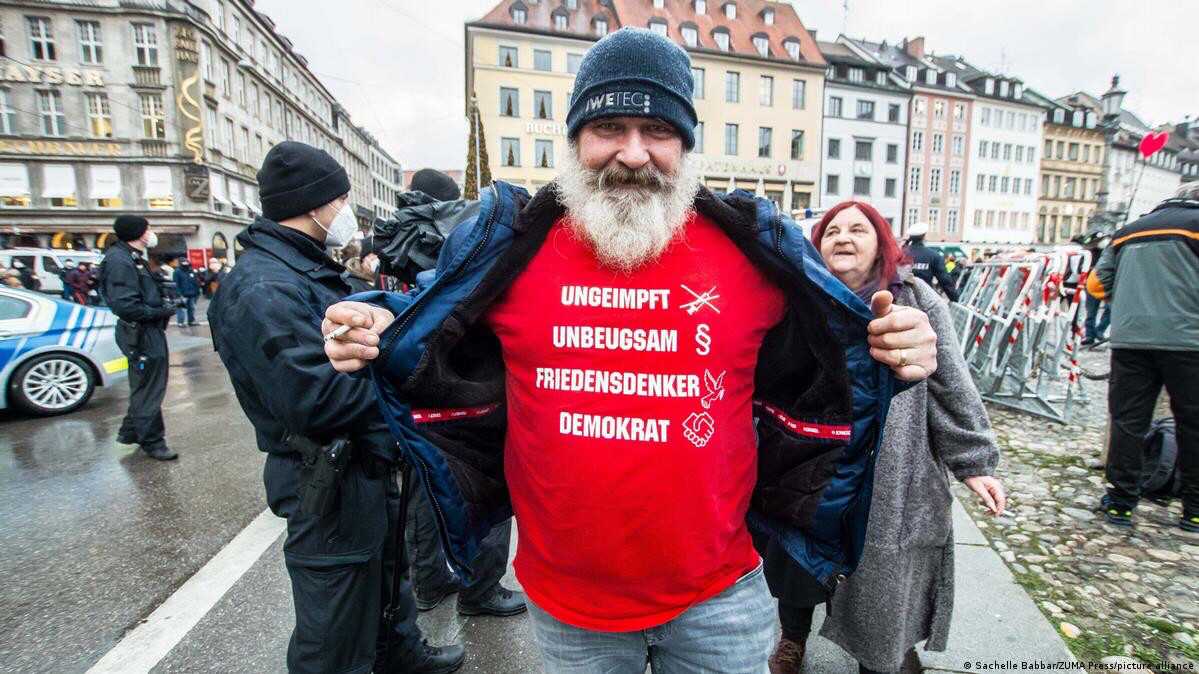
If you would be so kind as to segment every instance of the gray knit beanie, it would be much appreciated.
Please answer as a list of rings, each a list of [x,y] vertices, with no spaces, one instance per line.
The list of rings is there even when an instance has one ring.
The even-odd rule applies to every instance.
[[[585,123],[600,118],[626,116],[659,118],[675,127],[681,136],[686,149],[691,150],[695,143],[694,130],[698,120],[692,101],[694,87],[689,56],[680,46],[665,37],[646,29],[627,27],[610,34],[597,42],[587,53],[579,66],[567,119],[569,138],[575,138]]]

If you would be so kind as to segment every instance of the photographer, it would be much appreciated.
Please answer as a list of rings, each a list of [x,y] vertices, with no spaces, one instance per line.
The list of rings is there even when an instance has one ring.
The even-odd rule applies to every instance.
[[[263,215],[237,236],[245,251],[225,278],[208,311],[214,345],[228,371],[242,409],[255,427],[258,448],[268,454],[263,474],[269,508],[288,522],[283,554],[292,584],[296,621],[286,659],[289,672],[405,672],[450,672],[460,667],[465,655],[461,646],[432,647],[422,641],[402,550],[393,548],[402,506],[394,472],[398,449],[377,407],[371,383],[334,370],[324,356],[320,324],[325,308],[349,294],[342,267],[327,252],[350,243],[358,228],[347,199],[351,186],[344,168],[325,151],[289,140],[271,148],[258,175]]]
[[[148,268],[146,250],[157,245],[157,237],[144,217],[122,214],[114,221],[114,231],[120,241],[108,249],[100,269],[100,283],[109,306],[119,319],[116,329],[117,345],[128,360],[128,375],[131,391],[127,413],[118,432],[117,441],[123,444],[138,444],[151,457],[158,460],[174,460],[178,455],[167,447],[161,405],[165,395],[168,372],[168,348],[165,335],[166,323],[175,312],[175,307],[164,299],[162,280]]]

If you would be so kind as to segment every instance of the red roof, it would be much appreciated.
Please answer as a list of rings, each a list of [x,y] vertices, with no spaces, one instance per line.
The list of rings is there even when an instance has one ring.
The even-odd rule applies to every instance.
[[[577,0],[576,9],[570,9],[564,0],[503,0],[476,23],[530,29],[597,40],[593,20],[598,14],[607,18],[609,32],[628,26],[648,28],[652,19],[659,18],[666,21],[668,37],[689,50],[719,51],[712,32],[721,27],[730,34],[730,53],[743,56],[760,57],[751,39],[760,33],[769,39],[769,59],[793,63],[784,46],[784,40],[795,39],[800,43],[800,64],[819,66],[827,65],[814,39],[804,26],[792,5],[768,0],[708,0],[705,15],[695,13],[694,0],[663,0],[663,9],[655,9],[652,0]],[[698,35],[698,47],[686,47],[681,28],[685,25],[695,25]],[[523,26],[514,22],[511,11],[514,6],[525,9],[527,18]],[[555,30],[554,17],[557,13],[567,16],[567,29]],[[723,7],[731,1],[736,7],[736,19],[727,19]],[[773,25],[767,25],[763,17],[766,9],[774,10]]]

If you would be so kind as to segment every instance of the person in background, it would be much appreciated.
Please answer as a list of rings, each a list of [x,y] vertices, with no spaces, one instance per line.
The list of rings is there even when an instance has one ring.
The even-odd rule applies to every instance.
[[[1141,496],[1142,472],[1145,460],[1145,440],[1163,384],[1168,393],[1176,427],[1183,513],[1178,525],[1186,532],[1199,532],[1199,253],[1199,181],[1180,186],[1175,198],[1165,200],[1149,214],[1116,231],[1087,282],[1087,290],[1094,298],[1111,300],[1111,373],[1108,398],[1111,427],[1106,470],[1109,485],[1100,505],[1108,522],[1120,526],[1132,526],[1132,515]]]
[[[875,472],[865,550],[858,569],[837,587],[820,634],[841,646],[858,661],[860,673],[900,671],[906,654],[916,643],[927,640],[927,650],[945,650],[953,602],[954,570],[950,491],[946,470],[977,494],[992,516],[1001,514],[1005,506],[1004,489],[993,476],[999,454],[985,408],[969,376],[948,309],[931,287],[914,275],[884,219],[871,205],[849,200],[829,209],[812,231],[812,239],[833,274],[866,302],[877,291],[890,290],[898,303],[925,311],[937,336],[937,367],[931,376],[893,399],[885,424]],[[815,607],[829,600],[827,592],[774,542],[764,547],[766,578],[778,601],[783,635],[770,662],[771,674],[799,674]]]
[[[13,267],[17,269],[22,287],[28,290],[35,291],[39,290],[41,286],[41,282],[40,277],[36,274],[32,268],[19,259],[14,258],[13,263]]]
[[[6,269],[2,272],[0,272],[0,283],[8,287],[17,288],[24,288],[21,282],[19,271],[15,269]]]
[[[934,287],[934,277],[937,286],[951,302],[956,302],[958,298],[956,286],[946,270],[946,265],[939,252],[926,246],[924,240],[929,228],[928,224],[924,222],[918,222],[909,227],[909,242],[904,251],[912,265],[912,273],[931,287]]]
[[[348,273],[347,281],[351,288],[352,293],[358,293],[376,289],[374,269],[367,270],[363,263],[364,253],[362,243],[352,241],[341,250],[341,260]]]
[[[74,294],[69,282],[69,278],[76,268],[75,262],[71,260],[66,260],[58,273],[61,285],[61,299],[68,301],[74,301]]]
[[[208,261],[208,265],[203,277],[203,285],[202,289],[204,297],[211,300],[220,284],[224,279],[228,272],[223,262],[217,258],[212,258]]]
[[[1087,292],[1085,296],[1085,306],[1084,337],[1083,346],[1091,346],[1104,340],[1111,321],[1112,311],[1110,304]],[[1103,251],[1109,243],[1109,238],[1102,234],[1094,237],[1087,243],[1086,248],[1091,254],[1091,263],[1093,267],[1097,266]]]
[[[188,326],[195,326],[199,325],[195,317],[195,309],[196,301],[200,293],[200,285],[189,260],[181,259],[172,272],[171,279],[175,285],[177,293],[185,304],[176,311],[176,321],[179,328],[184,326],[185,312]]]

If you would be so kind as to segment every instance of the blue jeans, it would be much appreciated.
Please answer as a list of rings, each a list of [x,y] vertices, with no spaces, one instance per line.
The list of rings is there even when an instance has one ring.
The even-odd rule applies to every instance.
[[[1088,294],[1085,298],[1085,302],[1086,316],[1084,324],[1085,330],[1085,339],[1092,341],[1103,336],[1109,326],[1111,318],[1111,310],[1110,305],[1107,305]],[[1098,319],[1098,326],[1096,326],[1096,318],[1101,309],[1103,313],[1102,317]]]
[[[604,632],[579,628],[560,622],[529,601],[529,613],[536,642],[547,674],[643,674],[647,661],[655,674],[709,673],[714,674],[765,674],[768,670],[767,662],[776,644],[776,610],[764,577],[763,567],[755,569],[719,595],[693,606],[674,619],[660,626],[634,632]]]
[[[196,297],[185,297],[186,303],[186,316],[188,325],[196,323],[195,316],[195,311]],[[177,323],[178,324],[183,326],[185,314],[185,308],[178,308],[176,313]]]

